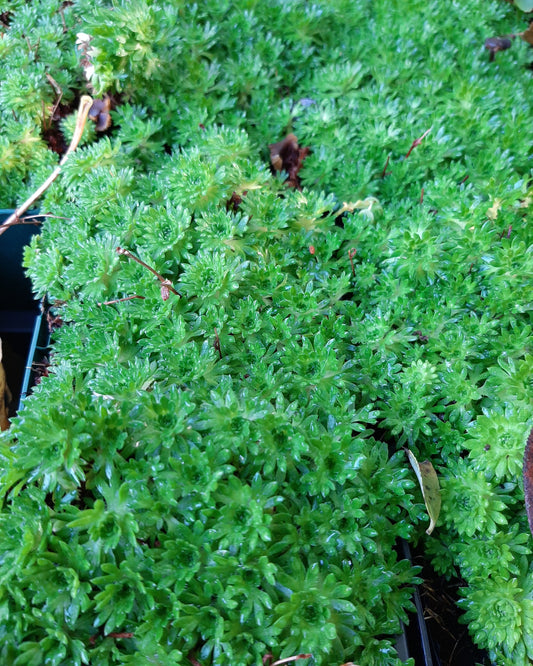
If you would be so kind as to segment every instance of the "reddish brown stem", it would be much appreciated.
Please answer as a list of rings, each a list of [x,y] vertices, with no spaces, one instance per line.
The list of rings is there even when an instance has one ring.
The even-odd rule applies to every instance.
[[[348,249],[348,254],[350,262],[353,275],[355,276],[355,269],[353,261],[353,257],[355,257],[357,250],[353,248],[349,250]]]
[[[133,638],[134,634],[131,632],[112,632],[108,634],[107,633],[106,638],[124,639],[122,638]]]
[[[466,182],[466,179],[467,181],[469,177],[468,173],[467,175],[465,175],[463,179],[457,184],[460,185]]]
[[[214,330],[215,334],[215,338],[214,347],[215,349],[219,354],[220,359],[222,359],[222,355],[220,341],[217,331],[216,327]]]
[[[423,204],[424,198],[424,188],[422,188],[421,191],[420,200],[420,204]]]
[[[386,176],[391,174],[393,172],[387,172],[387,168],[389,163],[390,157],[388,154],[385,165],[381,174],[381,178],[384,179]]]
[[[172,285],[169,280],[165,278],[159,273],[154,269],[139,258],[132,254],[130,251],[120,247],[117,247],[116,250],[118,254],[123,255],[135,261],[147,269],[155,275],[162,285],[164,287],[176,295],[179,295]]]
[[[425,131],[423,135],[417,139],[414,140],[411,146],[404,159],[407,159],[415,147],[421,144],[422,140],[428,135],[432,128],[429,128],[429,129]]]

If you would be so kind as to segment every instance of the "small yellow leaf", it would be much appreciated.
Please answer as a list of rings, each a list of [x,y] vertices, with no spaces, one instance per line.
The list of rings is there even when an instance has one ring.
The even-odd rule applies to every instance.
[[[498,212],[500,209],[502,204],[500,199],[495,199],[493,204],[486,212],[487,217],[491,220],[495,220],[497,218]]]
[[[413,453],[407,448],[407,452],[410,463],[414,470],[418,479],[420,485],[430,521],[430,524],[426,532],[429,536],[435,527],[440,512],[441,504],[441,498],[439,481],[435,470],[431,462],[427,460],[419,463]]]

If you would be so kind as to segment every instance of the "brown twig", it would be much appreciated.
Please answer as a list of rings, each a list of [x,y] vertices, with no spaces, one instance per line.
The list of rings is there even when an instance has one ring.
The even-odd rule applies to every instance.
[[[82,95],[80,102],[75,130],[71,143],[69,147],[56,168],[46,180],[21,206],[14,211],[0,227],[0,236],[10,227],[18,223],[20,216],[28,210],[34,203],[43,194],[59,175],[63,166],[70,155],[77,147],[81,138],[88,114],[90,108],[92,104],[92,98],[87,95]]]
[[[123,255],[135,261],[153,273],[160,282],[162,286],[162,292],[163,288],[175,294],[175,295],[179,295],[177,291],[174,288],[169,280],[165,278],[153,268],[137,257],[128,250],[117,246],[116,250],[118,254]]]
[[[63,92],[60,86],[50,74],[46,73],[45,75],[47,79],[51,85],[54,89],[58,97],[53,107],[50,116],[50,118],[52,121],[63,96]]]
[[[11,226],[18,225],[36,225],[40,224],[39,218],[46,217],[58,219],[69,220],[72,218],[53,215],[51,214],[42,214],[38,213],[38,214],[26,216],[20,218],[14,222]]]
[[[59,15],[60,14],[63,26],[63,34],[67,33],[68,31],[63,12],[64,11],[64,7],[60,7],[58,10]]]
[[[414,140],[404,159],[408,158],[412,151],[416,146],[420,145],[424,138],[428,135],[432,128],[429,128],[429,129],[425,131],[423,135],[417,139]]]
[[[459,181],[458,185],[460,185],[464,183],[468,180],[469,176],[468,174],[466,175],[465,175],[461,181]]]

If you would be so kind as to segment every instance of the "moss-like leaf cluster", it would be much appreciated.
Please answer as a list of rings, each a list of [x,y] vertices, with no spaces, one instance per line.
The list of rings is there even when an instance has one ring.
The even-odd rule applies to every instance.
[[[396,663],[392,638],[405,616],[415,572],[392,551],[396,537],[417,538],[423,531],[421,499],[401,447],[430,459],[442,478],[442,520],[425,547],[440,572],[465,578],[462,603],[473,635],[497,663],[527,664],[533,657],[530,596],[533,561],[527,542],[520,476],[521,454],[533,417],[530,286],[533,275],[529,133],[532,112],[528,46],[518,40],[491,63],[483,47],[486,37],[522,31],[523,15],[506,2],[460,3],[370,1],[166,3],[34,0],[0,7],[0,193],[3,207],[22,201],[50,171],[72,133],[75,102],[87,86],[96,96],[111,95],[113,126],[101,137],[92,126],[41,203],[49,217],[25,257],[37,294],[47,295],[66,324],[56,335],[52,369],[0,443],[2,510],[0,517],[0,656],[6,664],[174,664],[197,658],[203,664],[260,664],[266,654],[312,653],[316,663]],[[304,190],[286,189],[282,174],[270,174],[268,148],[291,131],[309,151],[298,174]]]

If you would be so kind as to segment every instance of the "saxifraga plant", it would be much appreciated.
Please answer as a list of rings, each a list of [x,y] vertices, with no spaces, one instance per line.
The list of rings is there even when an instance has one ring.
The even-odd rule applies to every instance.
[[[66,105],[71,104],[86,72],[96,94],[119,94],[112,130],[65,164],[65,177],[44,197],[42,208],[68,219],[68,230],[51,222],[28,255],[37,292],[68,302],[62,316],[78,323],[61,331],[56,346],[61,401],[51,389],[46,399],[55,412],[43,439],[43,460],[35,460],[36,439],[16,465],[10,448],[3,453],[14,491],[28,473],[49,489],[63,486],[69,499],[86,472],[83,454],[97,431],[120,451],[127,425],[143,432],[147,456],[172,442],[185,426],[171,419],[174,401],[159,384],[161,377],[184,392],[179,409],[196,411],[216,400],[217,413],[206,416],[201,426],[217,431],[215,448],[231,438],[239,452],[226,460],[193,446],[184,459],[194,472],[184,485],[191,493],[195,478],[213,492],[218,480],[208,471],[221,464],[240,468],[257,455],[257,471],[292,485],[296,468],[307,492],[329,498],[339,516],[345,513],[334,484],[358,481],[372,500],[362,508],[374,528],[353,512],[327,543],[360,555],[373,546],[372,530],[396,523],[390,534],[411,534],[410,521],[399,519],[411,500],[390,505],[376,480],[380,477],[403,499],[406,490],[396,475],[397,459],[387,466],[387,449],[406,444],[435,463],[443,480],[443,521],[426,545],[440,571],[460,573],[475,589],[480,562],[495,563],[500,551],[506,574],[519,570],[525,526],[518,473],[523,435],[531,421],[530,283],[532,277],[528,131],[532,112],[527,44],[519,42],[491,64],[482,45],[487,36],[522,31],[524,18],[506,3],[490,2],[481,16],[477,3],[391,2],[263,3],[230,8],[226,3],[172,5],[166,12],[148,2],[64,4],[46,0],[1,6],[1,184],[5,207],[23,199],[58,160],[44,147],[43,130],[58,99],[47,73],[60,85]],[[280,196],[266,169],[245,159],[263,153],[289,130],[312,149],[300,173],[305,193]],[[161,300],[161,283],[138,264],[116,253],[116,246],[128,248],[184,292],[178,304]],[[125,660],[137,660],[130,637],[109,637],[89,648]],[[124,519],[108,520],[99,503],[92,517],[113,542],[136,534]],[[368,442],[363,473],[340,454],[359,460],[350,427]],[[83,389],[84,405],[74,419],[63,412],[62,399]],[[236,386],[211,394],[230,372],[238,372],[249,392],[242,396]],[[366,634],[360,663],[389,650]],[[304,510],[296,535],[312,532],[315,504]],[[333,436],[326,412],[338,427],[355,403],[357,419]],[[112,400],[144,404],[125,418],[121,408],[108,409]],[[251,395],[277,408],[257,417]],[[43,659],[38,645],[30,646],[18,662]],[[200,402],[184,403],[199,382],[206,387]],[[98,450],[96,470],[112,469],[104,450]],[[312,405],[316,396],[329,403],[319,418]],[[90,36],[87,48],[75,45],[78,29]],[[525,660],[518,639],[508,659]],[[508,646],[490,647],[497,664]],[[261,519],[248,534],[261,543]],[[280,529],[277,507],[267,528]],[[88,510],[104,497],[87,495]],[[62,636],[73,655],[81,646]],[[280,531],[285,548],[295,535]],[[67,137],[72,118],[60,122]],[[531,632],[526,614],[520,632]],[[468,617],[474,627],[477,603]]]
[[[208,151],[215,135],[207,134],[204,145],[169,157],[158,173],[132,180],[122,168],[95,165],[87,179],[78,179],[74,162],[66,170],[51,211],[68,212],[71,236],[65,239],[59,219],[49,218],[25,255],[37,292],[49,294],[66,324],[56,333],[55,361],[3,439],[1,569],[2,657],[4,664],[57,663],[182,663],[192,654],[204,664],[261,663],[266,654],[311,653],[314,663],[376,663],[399,663],[392,643],[409,608],[416,569],[395,555],[396,536],[410,537],[419,514],[403,452],[390,457],[387,445],[371,436],[377,413],[356,387],[347,312],[351,265],[342,251],[344,230],[335,225],[335,199],[307,192],[289,191],[251,160],[227,161],[242,133],[225,131],[217,138],[215,156]],[[110,182],[108,200],[89,200],[104,169]],[[241,211],[226,210],[226,200],[246,182]],[[94,147],[80,148],[75,161],[82,167],[99,158]],[[183,188],[198,175],[205,183],[196,194]],[[156,272],[176,290],[163,294]],[[143,264],[116,251],[126,246]]]

